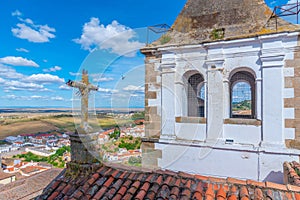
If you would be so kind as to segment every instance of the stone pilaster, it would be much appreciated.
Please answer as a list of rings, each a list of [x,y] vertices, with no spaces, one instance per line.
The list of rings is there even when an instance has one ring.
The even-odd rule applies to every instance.
[[[159,52],[155,49],[144,49],[140,51],[145,55],[145,117],[145,138],[142,139],[142,143],[141,147],[142,151],[142,163],[143,167],[152,168],[157,168],[158,164],[158,158],[161,158],[161,154],[160,151],[155,149],[155,142],[160,138],[161,134],[161,78],[159,69],[161,61],[161,56]]]
[[[207,98],[208,104],[207,102],[208,107],[207,124],[207,141],[217,141],[218,139],[223,137],[223,123],[224,115],[224,103],[223,98],[224,100],[223,91],[224,93],[223,80],[223,75],[222,73],[224,60],[220,59],[222,60],[212,60],[206,61],[206,64],[208,68],[207,73],[207,83],[208,85]]]
[[[263,132],[262,139],[262,146],[279,146],[284,147],[284,123],[283,116],[284,112],[283,107],[283,98],[284,94],[283,85],[283,81],[280,81],[283,76],[284,54],[278,52],[277,54],[271,53],[265,53],[261,55],[262,67],[262,108],[263,112],[262,121]],[[278,77],[278,81],[274,80],[274,77]]]
[[[285,89],[291,93],[294,93],[284,98],[284,108],[286,112],[285,124],[286,142],[287,147],[291,148],[300,149],[300,88],[300,54],[299,50],[295,50],[293,59],[287,60],[285,63],[284,73]],[[298,35],[298,41],[297,48],[300,48],[300,38]]]

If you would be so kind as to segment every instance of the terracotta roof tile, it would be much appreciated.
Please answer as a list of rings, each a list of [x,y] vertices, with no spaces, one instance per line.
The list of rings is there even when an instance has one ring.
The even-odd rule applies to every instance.
[[[96,180],[98,179],[100,175],[98,174],[100,173],[96,173],[91,176]]]
[[[201,193],[199,192],[195,192],[192,198],[195,199],[202,199],[203,197]]]
[[[107,179],[107,177],[102,177],[96,181],[95,184],[99,185],[97,186],[102,186],[103,184]]]
[[[148,192],[145,199],[155,199],[156,193],[152,191],[148,191]]]
[[[248,180],[247,179],[246,184],[249,185],[260,187],[264,187],[265,185],[265,183],[264,182],[260,182],[252,180]]]
[[[168,198],[170,195],[170,190],[168,186],[167,185],[163,185],[157,195],[159,197],[164,199],[168,199]]]
[[[98,199],[100,199],[105,193],[107,188],[106,187],[102,187],[94,196],[93,198]]]
[[[289,191],[300,192],[300,187],[298,186],[293,185],[289,184],[286,185],[288,186],[286,186]]]
[[[83,194],[81,191],[77,190],[72,196],[75,198],[79,199]]]
[[[126,172],[122,172],[122,173],[119,178],[121,179],[126,178],[128,178],[126,177],[130,174]]]
[[[131,173],[128,177],[128,179],[133,180],[133,179],[136,174],[135,173]]]
[[[223,187],[222,187],[218,190],[217,195],[217,199],[220,200],[226,199],[226,192],[225,192]]]
[[[115,194],[117,191],[115,188],[111,188],[106,194],[106,195],[109,199],[113,199],[112,198]]]
[[[209,177],[208,180],[208,181],[218,183],[226,183],[226,179],[217,178],[213,177]]]
[[[287,190],[287,186],[286,185],[278,184],[271,182],[266,182],[266,186],[267,188],[271,188],[281,190]]]
[[[293,194],[288,192],[285,192],[286,198],[289,199],[293,199]]]
[[[157,179],[155,183],[158,183],[156,184],[161,185],[163,181],[163,177],[160,175]]]
[[[131,187],[126,191],[132,194],[133,196],[139,187],[140,183],[141,182],[137,181],[131,186],[133,187]]]
[[[139,188],[140,184],[141,184],[140,181],[135,181],[132,185],[132,187]]]
[[[263,200],[264,196],[263,198],[263,194],[261,190],[262,189],[256,188],[255,190],[254,199],[259,200]]]
[[[123,182],[121,179],[119,179],[111,186],[114,187],[116,189],[118,189],[122,186]]]
[[[165,179],[164,184],[171,186],[173,185],[171,184],[173,181],[173,177],[171,176],[169,176]]]
[[[172,196],[176,196],[176,198],[178,198],[180,190],[179,191],[179,187],[176,187],[176,186],[172,188],[171,193]]]
[[[122,196],[124,196],[127,190],[127,187],[123,186],[124,187],[121,187],[119,191],[117,193],[121,195]]]
[[[181,183],[180,179],[176,179],[176,182],[175,180],[174,186],[180,187],[180,183]]]
[[[184,196],[188,198],[190,198],[191,194],[191,192],[189,188],[187,188],[183,189],[183,191],[181,193],[182,198]]]
[[[91,196],[94,196],[99,189],[99,186],[97,185],[93,185],[95,186],[91,187],[87,193]]]
[[[99,174],[103,175],[108,168],[105,166],[100,167],[97,171],[97,174]]]
[[[73,198],[78,199],[112,199],[116,200],[125,199],[133,199],[137,200],[148,199],[185,199],[226,200],[244,200],[253,199],[257,200],[264,199],[277,200],[290,199],[295,200],[300,198],[300,187],[292,185],[282,185],[269,182],[263,183],[251,180],[243,181],[231,178],[224,179],[194,175],[181,172],[177,173],[168,171],[165,175],[161,169],[159,172],[153,171],[133,170],[135,169],[128,170],[121,167],[102,166],[99,170],[89,175],[81,175],[72,179],[65,177],[58,178],[51,183],[37,200],[44,199],[69,199]]]
[[[236,184],[245,185],[246,183],[246,181],[245,180],[241,180],[233,178],[229,178],[231,177],[227,178],[227,182],[229,183]]]
[[[208,200],[209,199],[213,199],[211,200],[215,199],[215,195],[213,189],[213,185],[212,184],[208,184],[208,187],[205,193],[205,195],[207,199]]]
[[[150,183],[149,182],[145,182],[141,188],[141,190],[148,191],[149,187],[150,187]]]
[[[132,181],[130,180],[126,180],[126,182],[122,185],[125,186],[127,188],[131,185]]]
[[[121,195],[117,193],[112,199],[113,200],[121,200],[122,199],[122,195]]]
[[[195,179],[196,178],[204,181],[209,179],[207,178],[209,177],[200,175],[195,175]]]
[[[104,184],[103,186],[108,187],[111,185],[114,180],[113,176],[112,178],[111,176]]]
[[[136,179],[140,181],[143,181],[144,179],[145,176],[146,178],[145,174],[143,174],[141,173]]]
[[[140,200],[144,199],[144,198],[147,193],[145,190],[140,190],[136,196],[135,200],[136,199],[142,199]]]
[[[249,193],[246,187],[247,186],[242,186],[240,190],[240,194],[239,195],[242,200],[246,200],[249,199]]]
[[[299,193],[295,193],[295,198],[296,200],[300,200],[300,194]]]
[[[56,192],[53,192],[55,193],[52,193],[50,197],[47,199],[51,200],[55,199],[58,195],[60,193]]]
[[[213,184],[213,190],[217,191],[219,189],[219,185],[217,184]],[[211,181],[210,180],[210,182],[211,182]]]
[[[179,172],[178,175],[184,178],[188,178],[193,179],[194,177],[195,176],[184,172]]]
[[[54,181],[51,186],[52,189],[56,189],[59,185],[61,182],[62,181]]]
[[[62,194],[65,194],[63,195],[67,194],[67,192],[71,189],[72,185],[68,185],[63,189]]]
[[[132,199],[132,197],[133,195],[129,193],[128,193],[121,199],[126,200]]]
[[[111,175],[112,177],[117,178],[119,177],[115,177],[121,172],[119,170],[115,170]]]

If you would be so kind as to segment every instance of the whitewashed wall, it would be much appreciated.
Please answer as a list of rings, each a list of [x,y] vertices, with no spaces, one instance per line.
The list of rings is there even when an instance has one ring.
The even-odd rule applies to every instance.
[[[156,148],[162,150],[162,157],[159,163],[160,167],[181,171],[185,171],[216,176],[226,176],[259,180],[274,179],[276,173],[279,177],[282,172],[282,165],[284,161],[298,160],[299,151],[285,148],[285,140],[293,137],[294,130],[284,129],[284,119],[293,117],[293,110],[284,109],[283,98],[295,93],[284,89],[284,77],[291,75],[294,72],[284,70],[284,63],[286,59],[292,59],[294,50],[297,45],[298,33],[282,33],[251,38],[194,45],[161,48],[162,53],[161,72],[162,87],[161,91],[162,99],[161,109],[162,117],[162,132],[160,141]],[[251,71],[256,77],[256,119],[262,121],[262,125],[224,124],[224,120],[230,117],[230,101],[229,84],[230,76],[240,69]],[[175,117],[187,117],[186,73],[197,71],[202,74],[207,87],[205,108],[207,124],[177,123]],[[198,158],[202,151],[210,152],[204,157]],[[226,138],[235,141],[231,144],[225,143]],[[271,177],[270,172],[274,172]]]

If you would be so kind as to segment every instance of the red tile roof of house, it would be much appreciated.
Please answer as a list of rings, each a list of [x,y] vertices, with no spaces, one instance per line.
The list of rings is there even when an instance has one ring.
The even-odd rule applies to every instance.
[[[158,171],[143,170],[130,167],[125,167],[110,165],[103,165],[101,168],[87,176],[77,176],[77,178],[72,178],[64,175],[54,180],[43,192],[43,194],[36,199],[47,199],[51,200],[56,199],[111,199],[115,200],[122,199],[133,199],[137,200],[148,199],[189,199],[224,200],[226,199],[231,200],[270,199],[279,200],[284,199],[295,200],[300,200],[300,187],[289,185],[282,185],[269,182],[244,181],[231,178],[223,179],[187,174],[188,173],[157,170]]]
[[[42,167],[36,166],[28,166],[24,168],[19,169],[25,174],[29,174],[28,175],[30,174],[44,170],[45,170],[47,169]]]
[[[0,186],[0,199],[10,200],[23,199],[31,199],[41,194],[44,188],[56,177],[62,172],[62,169],[51,169],[40,173],[36,174],[29,177],[25,179],[23,178],[15,181],[11,183]]]

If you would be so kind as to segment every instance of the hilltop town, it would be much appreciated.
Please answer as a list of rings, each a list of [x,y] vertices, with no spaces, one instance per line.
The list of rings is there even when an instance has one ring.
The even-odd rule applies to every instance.
[[[38,176],[49,171],[56,171],[60,169],[65,168],[67,163],[71,161],[70,148],[70,135],[73,132],[68,129],[70,125],[56,127],[56,123],[51,124],[53,119],[64,119],[70,122],[73,118],[71,113],[29,113],[27,116],[26,112],[18,113],[7,113],[3,112],[0,116],[1,121],[0,132],[5,130],[5,126],[13,126],[17,124],[23,128],[30,121],[38,122],[42,121],[41,126],[47,121],[49,126],[56,128],[53,130],[48,130],[44,132],[40,131],[36,133],[31,129],[28,134],[23,130],[16,130],[17,134],[8,135],[0,141],[1,164],[0,175],[0,194],[1,192],[1,187],[12,184],[16,181],[24,180]],[[143,113],[138,111],[129,113],[121,112],[112,112],[102,111],[98,113],[99,121],[99,128],[102,123],[104,128],[96,132],[98,145],[104,150],[98,153],[104,161],[109,162],[121,163],[128,165],[141,166],[141,151],[140,149],[141,139],[144,135],[144,126]],[[115,122],[111,121],[111,118],[115,119]],[[19,124],[24,123],[23,127]],[[121,122],[119,126],[117,122]],[[1,134],[2,137],[6,134]]]

